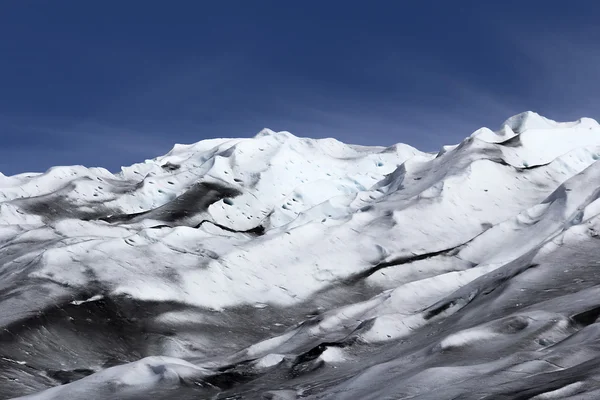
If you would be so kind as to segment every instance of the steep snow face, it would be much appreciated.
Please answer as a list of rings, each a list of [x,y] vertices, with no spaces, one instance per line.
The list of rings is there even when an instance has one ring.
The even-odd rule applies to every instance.
[[[457,145],[444,147],[438,154],[423,153],[407,145],[376,147],[347,145],[333,139],[312,140],[265,129],[252,139],[216,139],[175,146],[168,154],[112,173],[102,168],[56,167],[44,172],[0,177],[0,387],[0,398],[63,399],[108,399],[183,398],[358,399],[583,398],[599,391],[597,353],[598,279],[600,223],[600,125],[589,119],[560,124],[530,112],[511,117],[497,131],[481,128]]]

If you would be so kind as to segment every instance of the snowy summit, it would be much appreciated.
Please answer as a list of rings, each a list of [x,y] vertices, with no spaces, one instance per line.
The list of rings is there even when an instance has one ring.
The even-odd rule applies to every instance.
[[[0,397],[45,400],[80,399],[429,399],[590,399],[600,397],[600,302],[600,125],[590,118],[561,124],[528,111],[508,119],[498,130],[481,128],[457,145],[443,147],[437,154],[425,153],[402,143],[387,148],[350,145],[331,139],[309,139],[266,129],[251,139],[211,139],[188,145],[177,145],[166,155],[127,167],[115,175],[104,168],[55,167],[45,172],[0,177]]]

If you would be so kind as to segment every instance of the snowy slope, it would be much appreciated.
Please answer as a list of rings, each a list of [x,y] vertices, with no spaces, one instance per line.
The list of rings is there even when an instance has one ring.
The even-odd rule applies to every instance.
[[[590,119],[560,124],[530,112],[511,117],[496,132],[482,127],[459,144],[430,155],[403,144],[385,148],[347,145],[333,139],[308,139],[265,129],[252,139],[216,139],[175,146],[168,154],[112,173],[102,168],[56,167],[44,173],[0,176],[0,332],[0,398],[68,399],[114,399],[176,398],[371,399],[594,398],[600,372],[596,346],[600,255],[600,163],[600,125]]]

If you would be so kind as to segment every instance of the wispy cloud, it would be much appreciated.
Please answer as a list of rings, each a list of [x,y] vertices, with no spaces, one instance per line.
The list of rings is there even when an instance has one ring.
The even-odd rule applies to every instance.
[[[0,149],[0,171],[12,173],[28,169],[40,170],[56,164],[74,163],[104,166],[111,169],[166,153],[174,143],[189,143],[212,137],[250,137],[265,127],[310,137],[334,137],[347,143],[388,145],[401,141],[427,151],[434,151],[444,144],[456,143],[483,125],[496,130],[507,117],[530,109],[556,120],[572,120],[583,116],[600,117],[598,107],[600,51],[594,40],[599,30],[594,26],[560,26],[552,34],[529,21],[528,15],[538,15],[538,9],[516,14],[507,6],[481,4],[470,11],[479,18],[458,19],[455,32],[443,32],[455,22],[435,16],[442,27],[428,27],[429,14],[425,12],[413,26],[407,18],[405,26],[379,15],[382,24],[365,25],[359,33],[353,23],[332,24],[328,19],[313,31],[298,20],[295,26],[279,18],[276,33],[267,25],[238,27],[242,22],[237,20],[224,40],[205,40],[207,31],[197,37],[177,36],[180,49],[170,43],[150,43],[147,47],[112,43],[110,52],[91,51],[92,60],[76,82],[60,81],[70,97],[64,96],[55,109],[46,105],[57,96],[51,87],[36,103],[23,96],[25,107],[13,109],[28,117],[0,116],[0,135],[8,138]],[[94,73],[105,74],[106,88],[96,80],[90,83],[96,92],[80,89]],[[185,28],[182,32],[196,32],[196,21]],[[39,74],[39,82],[61,75]],[[54,70],[62,73],[64,65],[57,62]],[[503,13],[500,18],[486,18],[495,13]],[[304,32],[309,39],[295,33],[294,29]],[[108,53],[115,57],[114,64],[106,58]],[[13,97],[23,92],[15,86]],[[364,19],[351,13],[361,24]],[[128,24],[122,34],[130,34]],[[169,57],[156,57],[167,52]]]
[[[532,27],[523,26],[506,33],[506,40],[512,44],[518,57],[515,62],[526,64],[530,73],[528,77],[528,87],[520,91],[521,98],[532,108],[550,118],[560,120],[573,120],[583,117],[600,118],[599,102],[600,94],[600,48],[597,44],[598,28],[581,25],[571,24],[568,30],[563,29],[539,31]]]
[[[456,143],[484,125],[497,130],[503,121],[513,115],[526,110],[523,105],[516,102],[511,98],[507,98],[488,92],[486,88],[478,87],[463,79],[431,71],[419,78],[440,87],[440,97],[434,101],[418,99],[395,98],[394,94],[383,96],[361,96],[361,93],[328,93],[323,89],[308,82],[303,86],[306,93],[280,106],[280,115],[270,120],[265,119],[270,128],[288,130],[298,135],[313,137],[335,137],[343,141],[364,144],[390,145],[399,142],[404,142],[427,151],[437,150],[441,145]],[[398,91],[403,87],[398,83]]]
[[[142,132],[122,127],[117,127],[89,122],[80,122],[37,119],[31,123],[22,119],[2,117],[0,121],[0,135],[4,137],[21,138],[8,141],[0,149],[0,172],[11,174],[22,172],[39,172],[55,165],[81,164],[87,166],[101,166],[116,171],[122,164],[137,162],[166,153],[172,146],[168,138],[153,131]],[[23,166],[27,166],[28,170],[23,170]]]

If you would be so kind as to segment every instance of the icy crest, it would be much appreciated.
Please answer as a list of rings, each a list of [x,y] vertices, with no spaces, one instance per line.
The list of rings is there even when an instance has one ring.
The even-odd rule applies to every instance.
[[[32,399],[87,399],[92,392],[99,398],[222,398],[243,394],[249,398],[379,399],[384,397],[429,399],[486,398],[547,398],[599,391],[600,364],[588,364],[597,356],[598,274],[600,223],[600,126],[591,118],[562,124],[528,111],[508,119],[497,132],[483,127],[457,145],[445,146],[436,156],[402,144],[386,147],[348,145],[334,139],[309,139],[265,129],[250,139],[211,139],[188,145],[178,144],[164,156],[123,168],[117,175],[101,168],[55,167],[45,172],[0,177],[0,321],[3,345],[0,355],[0,398],[31,394]]]

